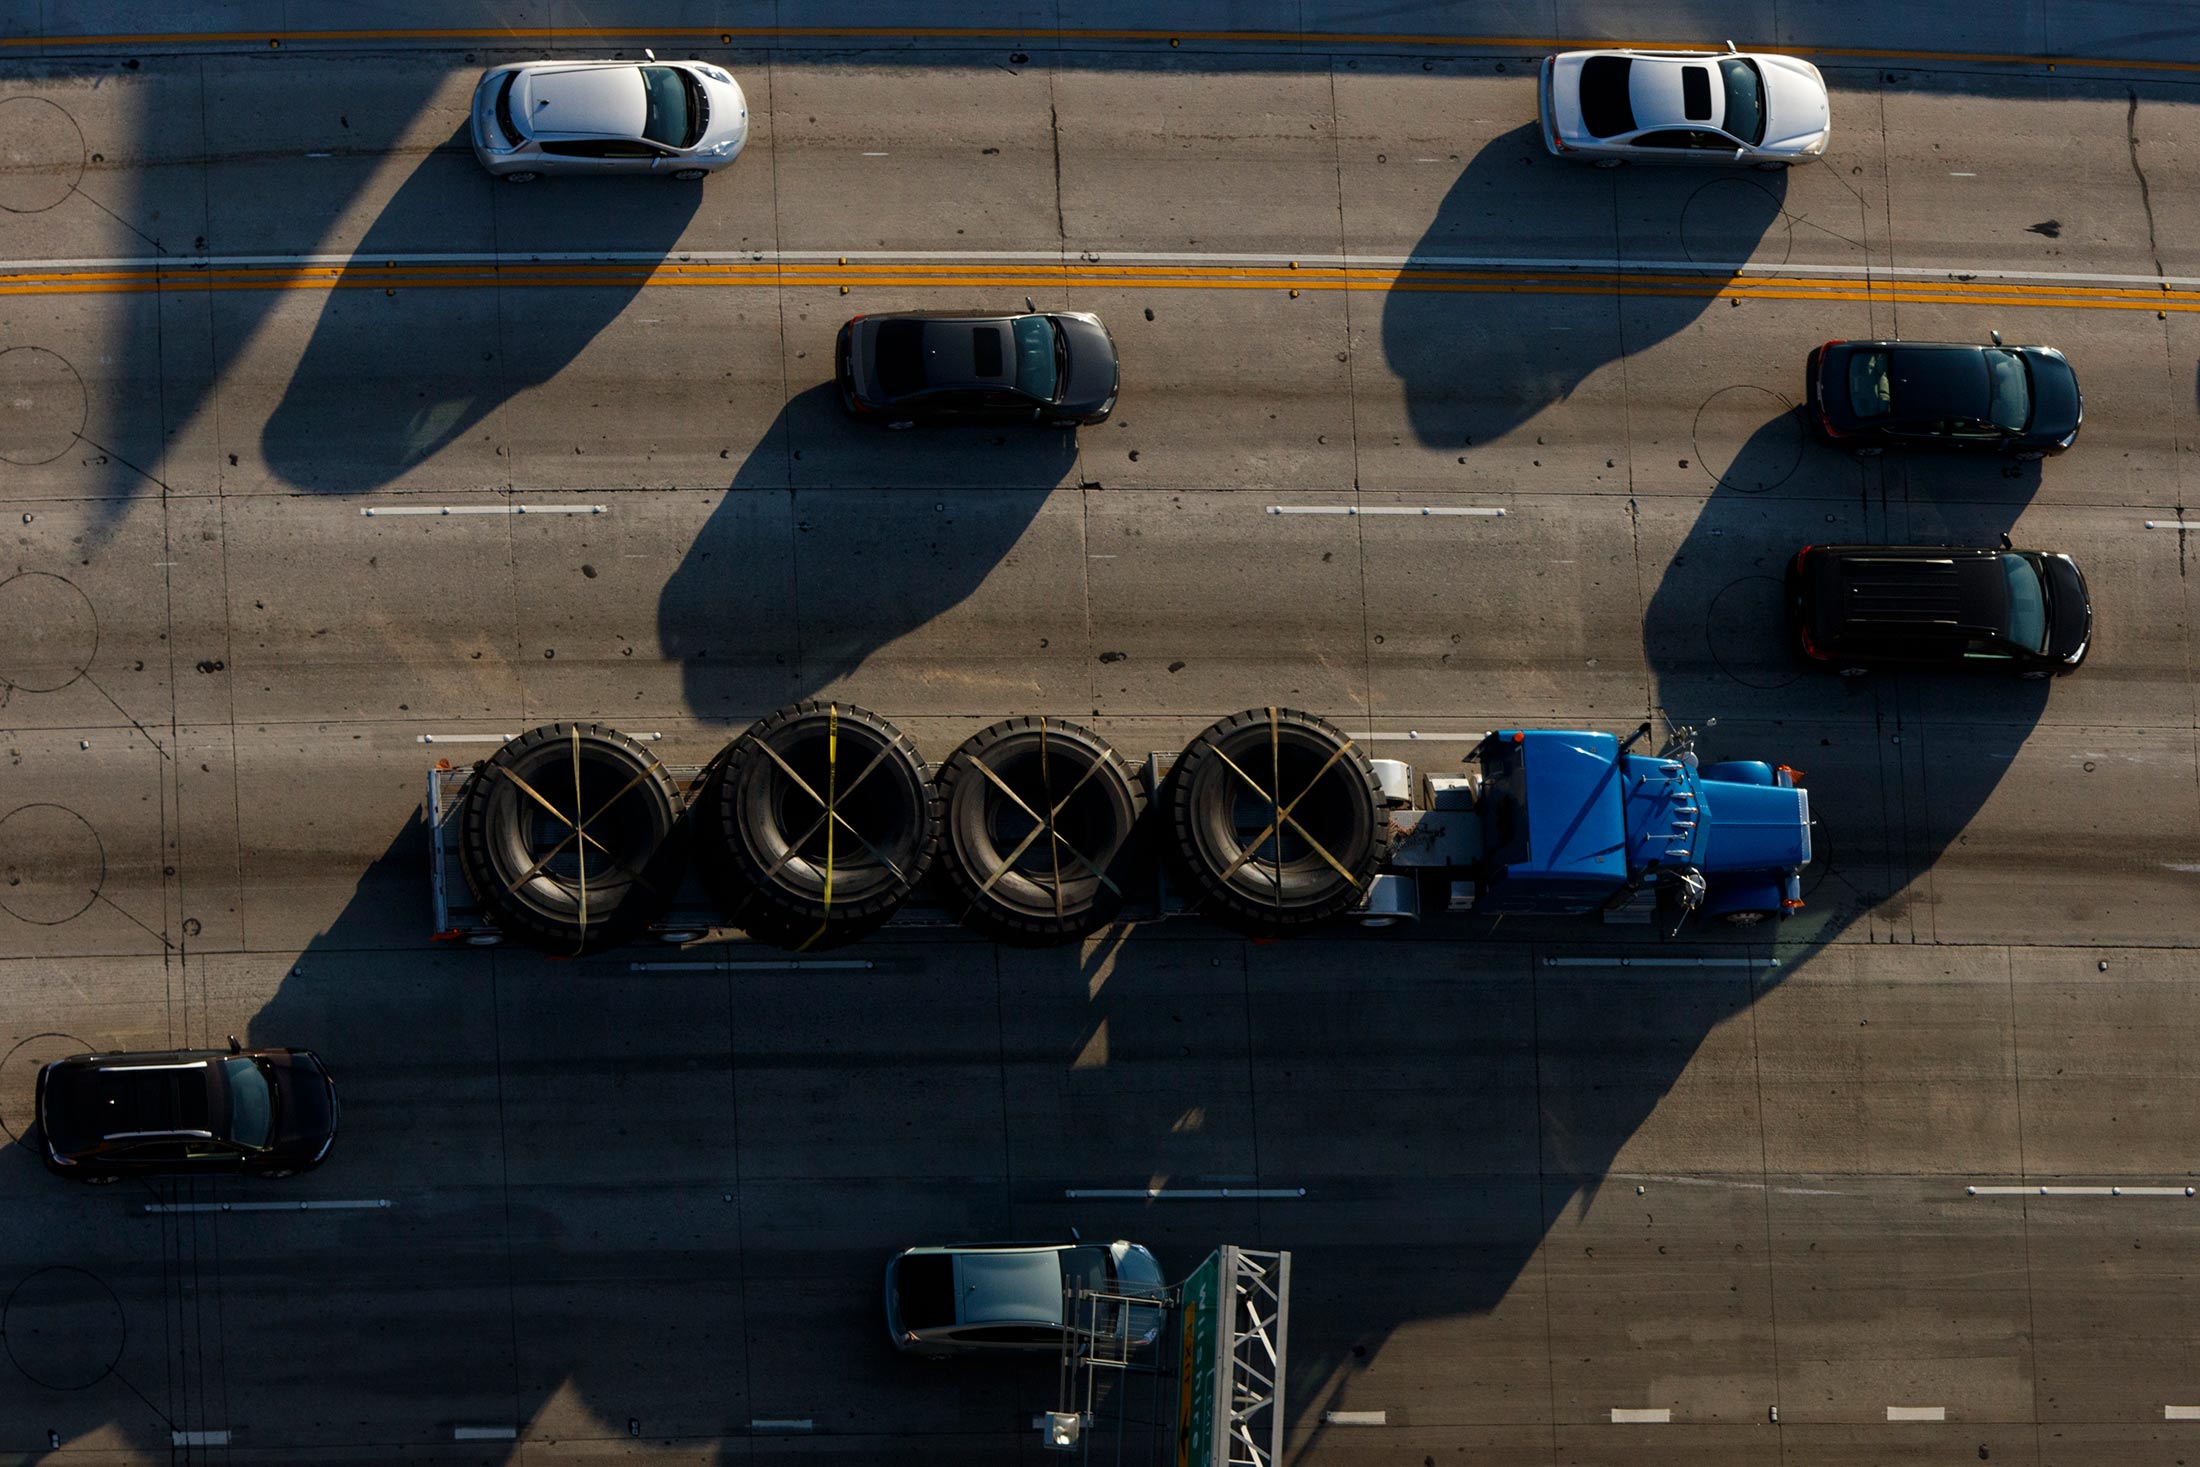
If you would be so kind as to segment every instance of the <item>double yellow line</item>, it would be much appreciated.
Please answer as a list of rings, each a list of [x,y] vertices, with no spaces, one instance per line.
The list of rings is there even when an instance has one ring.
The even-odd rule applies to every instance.
[[[52,296],[206,291],[443,290],[530,288],[631,290],[678,287],[989,292],[1144,290],[1255,291],[1282,296],[1329,291],[1862,302],[2200,313],[2200,290],[2149,285],[1937,279],[1548,268],[1362,267],[1076,262],[1062,264],[701,262],[666,260],[654,262],[527,262],[294,264],[40,269],[26,266],[0,273],[0,295]]]

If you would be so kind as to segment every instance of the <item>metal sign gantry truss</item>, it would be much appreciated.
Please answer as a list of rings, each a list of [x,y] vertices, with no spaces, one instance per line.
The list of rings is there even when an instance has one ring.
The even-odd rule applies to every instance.
[[[1135,1461],[1142,1436],[1146,1462],[1181,1467],[1275,1467],[1281,1460],[1284,1425],[1283,1385],[1288,1337],[1290,1253],[1222,1246],[1181,1283],[1151,1292],[1075,1289],[1065,1301],[1073,1328],[1066,1332],[1060,1361],[1059,1408],[1040,1419],[1048,1447],[1094,1461],[1096,1444],[1105,1441],[1097,1460]]]

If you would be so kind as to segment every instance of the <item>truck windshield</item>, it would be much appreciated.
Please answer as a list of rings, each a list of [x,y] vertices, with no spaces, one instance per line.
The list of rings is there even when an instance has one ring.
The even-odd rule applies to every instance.
[[[1999,556],[2008,592],[2009,608],[2008,639],[2022,649],[2037,654],[2046,653],[2050,620],[2047,593],[2040,569],[2027,557],[2012,552]]]

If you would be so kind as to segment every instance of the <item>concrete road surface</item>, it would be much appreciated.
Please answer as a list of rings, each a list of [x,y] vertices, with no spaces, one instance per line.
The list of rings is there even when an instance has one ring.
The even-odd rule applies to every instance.
[[[2199,1450],[2200,734],[2192,578],[2200,295],[2200,42],[2162,6],[2044,0],[2005,17],[1895,5],[1151,5],[269,5],[15,5],[0,16],[0,1120],[23,1143],[36,1067],[67,1052],[251,1042],[316,1048],[344,1087],[343,1131],[326,1167],[297,1180],[71,1186],[21,1143],[0,1152],[0,1457],[12,1461],[1037,1463],[1054,1367],[911,1361],[888,1347],[880,1269],[904,1245],[985,1238],[1135,1238],[1180,1278],[1221,1242],[1294,1253],[1286,1459],[1314,1464],[2181,1464]],[[575,962],[432,943],[423,795],[428,765],[557,718],[608,721],[697,764],[752,718],[812,695],[884,711],[932,758],[1012,713],[1079,718],[1137,756],[1250,704],[1303,706],[1438,774],[1493,725],[1706,724],[1706,751],[1803,768],[1822,849],[1803,914],[1748,941],[1558,922],[1254,944],[1191,920],[1034,953],[955,935],[882,936],[806,970],[765,949],[629,950]],[[1812,541],[1992,542],[2001,533],[2081,558],[2100,618],[2090,662],[2054,686],[1896,674],[1846,682],[1804,672],[1783,640],[1782,568]],[[1535,59],[1565,40],[1796,47],[1832,88],[1830,152],[1792,173],[1562,167],[1535,134]],[[1093,429],[865,431],[830,392],[833,332],[854,312],[1022,302],[1102,314],[1123,356],[1116,417]],[[467,99],[484,65],[645,47],[730,67],[753,108],[747,153],[710,181],[492,181],[466,147]],[[1798,415],[1805,352],[1832,337],[1986,338],[2066,350],[2087,395],[2079,444],[2045,465],[1846,456],[1811,441]],[[1172,1408],[1106,1442],[1129,1462],[1176,1460]]]

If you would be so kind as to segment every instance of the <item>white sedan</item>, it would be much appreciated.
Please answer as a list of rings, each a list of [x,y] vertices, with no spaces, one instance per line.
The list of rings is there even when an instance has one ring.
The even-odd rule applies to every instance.
[[[748,139],[749,120],[744,93],[727,71],[698,61],[658,62],[651,52],[646,63],[599,61],[546,61],[508,64],[485,71],[474,92],[470,133],[477,158],[488,171],[514,183],[527,183],[547,174],[658,174],[684,180],[699,179],[734,162]]]
[[[1774,169],[1823,155],[1829,135],[1829,98],[1821,72],[1806,61],[1784,55],[1739,53],[1729,44],[1728,52],[1577,51],[1546,57],[1541,68],[1539,99],[1542,134],[1550,153],[1610,167],[1629,160],[1648,162],[1747,163]]]

